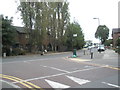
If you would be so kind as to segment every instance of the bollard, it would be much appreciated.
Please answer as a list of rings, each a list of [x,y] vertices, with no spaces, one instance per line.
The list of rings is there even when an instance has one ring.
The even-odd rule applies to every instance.
[[[6,53],[3,53],[3,57],[6,57]]]
[[[84,56],[85,54],[85,49],[84,51]]]
[[[93,52],[91,52],[91,59],[93,59]]]
[[[77,57],[76,50],[75,48],[73,51],[73,56],[72,57],[76,58]]]
[[[76,51],[76,49],[73,50],[73,55],[77,56]]]

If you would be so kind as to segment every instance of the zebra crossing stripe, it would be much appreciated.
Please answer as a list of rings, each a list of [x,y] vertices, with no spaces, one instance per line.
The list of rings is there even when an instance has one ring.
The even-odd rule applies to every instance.
[[[53,81],[46,79],[44,80],[53,88],[69,88],[70,86],[63,84]],[[81,85],[85,84],[89,82],[91,82],[91,81],[83,79],[78,78],[71,76],[65,75],[66,77],[77,83]]]
[[[65,75],[67,77],[73,81],[81,85],[85,84],[92,81],[87,80],[74,77]]]

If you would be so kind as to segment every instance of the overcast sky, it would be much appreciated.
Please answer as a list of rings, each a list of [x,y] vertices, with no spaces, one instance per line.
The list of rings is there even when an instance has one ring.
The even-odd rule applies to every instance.
[[[98,25],[98,20],[96,19],[92,19],[95,18],[99,18],[100,20],[100,24],[102,25],[106,25],[110,30],[110,35],[111,37],[112,30],[113,28],[117,28],[118,26],[118,3],[120,0],[68,0],[70,5],[69,6],[69,10],[71,18],[71,23],[74,20],[76,20],[80,25],[83,30],[85,36],[85,40],[94,40],[92,41],[97,42],[99,41],[94,38],[94,34],[96,30]],[[20,13],[17,13],[17,3],[16,5],[15,0],[2,0],[0,4],[0,14],[3,14],[5,16],[14,17],[13,21],[13,25],[18,26],[22,26],[22,21],[20,19]]]

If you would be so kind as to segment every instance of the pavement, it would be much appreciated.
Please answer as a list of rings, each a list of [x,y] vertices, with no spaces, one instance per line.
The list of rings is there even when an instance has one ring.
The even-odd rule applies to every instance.
[[[55,54],[50,54],[42,56],[38,55],[26,56],[20,56],[3,58],[2,67],[2,74],[0,74],[0,77],[3,83],[6,83],[10,85],[15,87],[26,88],[32,88],[47,89],[45,88],[53,89],[57,88],[64,89],[79,88],[77,89],[90,88],[109,88],[115,90],[117,90],[120,86],[118,82],[119,77],[118,70],[119,72],[118,59],[118,55],[114,52],[111,50],[106,50],[105,52],[99,53],[95,50],[94,51],[94,56],[92,60],[90,57],[89,51],[84,55],[83,51],[77,51],[77,53],[79,57],[75,58],[70,58],[70,57],[72,54],[72,52],[68,52]],[[9,86],[5,84],[3,84],[3,88],[9,88]]]

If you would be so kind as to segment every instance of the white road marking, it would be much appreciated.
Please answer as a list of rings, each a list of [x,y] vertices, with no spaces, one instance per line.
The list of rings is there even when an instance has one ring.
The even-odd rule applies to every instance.
[[[105,82],[101,82],[104,84],[106,84],[113,87],[120,88],[120,86],[113,84]]]
[[[56,82],[49,80],[45,79],[46,82],[53,88],[69,88],[71,86],[66,85]]]
[[[57,71],[62,71],[68,73],[70,72],[65,70],[64,70],[53,67],[49,67],[52,69],[59,70]]]
[[[110,55],[108,54],[104,54],[103,59],[109,59],[110,57]]]
[[[74,73],[82,71],[86,71],[95,69],[104,68],[102,67],[93,67],[91,68],[83,69],[70,72],[68,73]]]
[[[95,69],[104,68],[102,67],[95,67],[87,69],[78,70],[66,73],[62,73],[53,75],[46,76],[34,78],[23,80],[16,82],[12,82],[14,83],[18,83],[26,81],[30,81],[42,79],[53,77],[64,75],[74,73],[82,71],[86,71]]]
[[[15,88],[20,88],[20,87],[12,83],[2,80],[0,80],[0,81],[8,84],[9,85],[14,87]]]
[[[85,84],[87,83],[92,81],[87,80],[74,77],[70,76],[66,76],[68,75],[65,76],[77,83],[81,85],[84,84]]]
[[[66,74],[67,73],[62,73],[58,74],[46,76],[36,78],[26,79],[28,80],[23,80],[16,82],[11,82],[14,83],[18,83],[27,81],[31,81],[36,80],[48,78],[58,76]]]
[[[73,58],[69,58],[74,61],[81,62],[91,61],[93,60],[87,59],[83,59]]]
[[[85,66],[83,67],[88,68],[92,67],[94,66]]]
[[[30,60],[20,61],[16,61],[6,62],[2,62],[2,64],[7,64],[12,63],[16,63],[29,62],[36,61],[41,60],[39,61],[48,60],[46,59],[33,59],[35,60]]]
[[[30,64],[30,62],[28,61],[24,61],[24,63],[26,63]]]
[[[56,59],[54,58],[45,58],[43,59],[35,59],[22,61],[16,61],[6,62],[2,62],[2,64],[4,64],[15,63],[26,62],[39,61],[43,61],[51,59]]]
[[[48,66],[40,65],[41,66],[49,68],[60,71],[68,73],[70,72],[68,71],[57,68]]]

